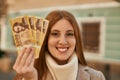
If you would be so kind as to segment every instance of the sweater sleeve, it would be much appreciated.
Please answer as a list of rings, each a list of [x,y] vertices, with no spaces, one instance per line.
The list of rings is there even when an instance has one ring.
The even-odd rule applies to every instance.
[[[90,80],[105,80],[105,78],[102,72],[101,71],[97,71],[97,70],[91,68],[88,72],[90,75]]]
[[[101,71],[97,71],[99,72],[99,80],[105,80],[105,78],[102,72]]]

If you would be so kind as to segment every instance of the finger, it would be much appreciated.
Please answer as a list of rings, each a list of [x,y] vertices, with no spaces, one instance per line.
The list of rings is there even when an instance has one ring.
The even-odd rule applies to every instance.
[[[33,47],[26,61],[25,65],[26,67],[30,66],[30,65],[34,59],[34,50]]]
[[[27,48],[25,52],[24,53],[19,66],[21,67],[24,66],[27,59],[32,49],[31,48]]]
[[[22,70],[24,67],[24,66],[27,56],[30,52],[29,53],[30,49],[31,48],[26,48],[25,52],[24,52],[20,62],[19,61],[19,66],[17,66],[16,71],[17,73],[22,74],[23,73]]]
[[[35,57],[35,48],[33,48],[34,52],[33,57],[32,55],[33,59],[32,57],[31,64],[29,65],[34,65]]]
[[[33,65],[34,66],[35,57],[33,55],[33,58],[30,65]]]
[[[17,69],[15,68],[18,67],[22,57],[26,49],[27,48],[23,48],[21,52],[18,54],[17,58],[13,67],[13,69]]]

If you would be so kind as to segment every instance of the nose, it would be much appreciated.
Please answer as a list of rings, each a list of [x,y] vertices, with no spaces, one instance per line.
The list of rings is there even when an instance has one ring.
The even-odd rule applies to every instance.
[[[60,36],[59,41],[58,43],[62,45],[66,45],[67,44],[67,40],[65,36],[63,35],[64,36]]]

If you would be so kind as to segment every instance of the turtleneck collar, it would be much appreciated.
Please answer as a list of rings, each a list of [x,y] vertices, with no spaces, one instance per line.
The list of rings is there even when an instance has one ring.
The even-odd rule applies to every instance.
[[[46,63],[51,74],[53,78],[53,80],[76,80],[77,76],[78,68],[78,59],[76,53],[73,54],[68,61],[68,63],[63,65],[61,65],[57,64],[55,60],[47,53],[46,54]]]

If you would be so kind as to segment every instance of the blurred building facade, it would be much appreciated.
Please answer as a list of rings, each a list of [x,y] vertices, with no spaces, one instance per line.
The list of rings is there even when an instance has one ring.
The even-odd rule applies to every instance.
[[[83,43],[85,56],[89,66],[90,66],[97,69],[102,71],[104,74],[106,78],[106,80],[120,80],[120,68],[119,70],[120,64],[120,36],[119,38],[120,32],[120,5],[119,0],[90,0],[92,1],[86,0],[70,0],[72,1],[66,0],[62,0],[58,1],[54,0],[52,2],[50,1],[29,0],[11,0],[7,2],[10,6],[8,10],[8,13],[6,18],[2,25],[5,27],[2,27],[1,25],[1,48],[9,53],[13,63],[16,57],[16,51],[13,39],[9,22],[10,19],[18,16],[25,15],[31,15],[45,17],[49,12],[53,10],[60,9],[66,10],[72,13],[73,13],[77,20],[81,30],[82,34]],[[17,6],[17,5],[21,5],[22,6]]]

